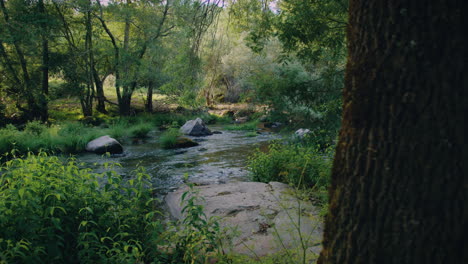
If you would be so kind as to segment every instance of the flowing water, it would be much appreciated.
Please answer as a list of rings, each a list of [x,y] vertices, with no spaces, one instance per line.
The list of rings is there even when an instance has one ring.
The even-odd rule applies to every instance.
[[[204,137],[187,137],[198,142],[199,146],[189,148],[169,150],[162,149],[158,141],[161,132],[157,131],[150,133],[150,137],[143,141],[136,144],[124,142],[124,155],[109,157],[88,153],[77,156],[78,161],[84,162],[85,166],[99,172],[104,170],[103,163],[118,163],[122,166],[113,167],[117,172],[123,175],[130,175],[139,166],[145,168],[146,172],[151,175],[156,193],[163,194],[180,186],[184,181],[184,176],[188,175],[188,181],[201,184],[223,183],[233,181],[248,181],[248,172],[246,168],[248,158],[257,148],[265,148],[271,140],[281,138],[278,134],[267,132],[262,133],[255,137],[249,137],[245,131],[224,131],[219,127],[209,127],[213,131],[222,131],[222,133]]]

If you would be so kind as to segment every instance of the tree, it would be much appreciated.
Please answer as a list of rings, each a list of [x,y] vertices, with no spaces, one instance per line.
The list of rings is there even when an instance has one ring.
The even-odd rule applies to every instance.
[[[13,98],[17,108],[23,112],[26,119],[39,119],[46,122],[48,116],[47,106],[48,86],[49,64],[49,41],[50,37],[49,30],[54,23],[54,18],[49,15],[44,0],[35,1],[13,0],[8,1],[0,0],[0,62],[5,70],[5,78],[9,80],[5,85],[6,94]]]
[[[322,264],[335,263],[468,263],[468,256],[466,252],[467,238],[467,179],[464,119],[466,111],[468,44],[466,37],[467,18],[463,13],[467,5],[462,1],[402,1],[351,0],[349,4],[349,24],[348,31],[349,51],[345,82],[342,126],[333,167],[329,214],[326,220],[323,248],[318,263]]]

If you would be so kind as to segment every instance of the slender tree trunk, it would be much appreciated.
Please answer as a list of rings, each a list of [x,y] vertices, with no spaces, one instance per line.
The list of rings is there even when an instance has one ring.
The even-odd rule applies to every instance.
[[[468,55],[466,5],[465,1],[423,0],[408,1],[404,0],[383,1],[369,0],[350,0],[348,37],[349,51],[344,93],[343,121],[333,167],[330,194],[330,210],[327,218],[322,252],[318,264],[421,263],[468,263],[466,247],[468,243],[468,211],[467,206],[468,182],[465,123],[468,81],[467,67]]]
[[[93,73],[93,77],[95,84],[97,99],[97,103],[96,110],[102,113],[107,113],[105,106],[105,102],[106,98],[104,92],[103,83],[101,79],[100,79],[94,64],[94,62],[92,68]]]
[[[42,92],[40,98],[40,106],[41,110],[40,117],[43,122],[46,122],[48,119],[48,106],[49,84],[49,50],[47,22],[45,21],[46,15],[45,7],[43,0],[38,1],[39,12],[44,16],[44,22],[41,23],[42,33],[42,64],[41,68],[42,74],[42,78],[41,82]]]
[[[87,58],[85,59],[86,75],[87,73],[86,84],[86,89],[81,99],[81,103],[84,117],[92,116],[93,112],[94,87],[93,67],[94,67],[93,49],[92,40],[92,32],[91,9],[91,0],[89,0],[89,4],[88,9],[85,14],[86,35],[85,38],[85,49],[87,54]]]
[[[151,80],[148,85],[147,96],[146,105],[145,103],[146,112],[151,113],[153,112],[153,86],[154,84]]]
[[[125,78],[129,79],[130,75],[130,66],[128,60],[129,53],[130,33],[130,28],[131,24],[130,15],[126,14],[124,30],[124,41],[123,43],[124,57],[122,62],[124,79]],[[122,87],[122,91],[121,96],[119,102],[119,111],[121,115],[130,115],[131,103],[132,92],[133,92],[131,88],[132,84],[125,83]],[[131,2],[130,0],[126,0],[126,7],[130,9]],[[120,94],[120,91],[117,92]]]
[[[115,88],[118,101],[119,102],[121,101],[120,84],[121,80],[120,67],[120,49],[114,36],[108,27],[103,17],[103,12],[100,0],[97,0],[96,2],[99,8],[100,12],[100,16],[96,16],[101,23],[102,26],[106,32],[110,39],[114,49],[114,66],[115,84]]]

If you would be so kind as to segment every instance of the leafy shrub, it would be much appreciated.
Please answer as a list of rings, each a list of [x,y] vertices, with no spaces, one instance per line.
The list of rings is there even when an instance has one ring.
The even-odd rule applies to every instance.
[[[152,204],[153,199],[149,187],[149,176],[142,171],[137,171],[134,178],[124,182],[121,176],[111,171],[100,174],[91,173],[89,169],[80,169],[73,159],[64,164],[56,157],[47,157],[44,153],[37,156],[29,156],[24,159],[15,159],[7,162],[5,167],[1,167],[0,186],[0,262],[5,263],[126,263],[149,262],[149,256],[158,255],[156,241],[162,227],[154,218],[157,212]]]
[[[168,263],[212,263],[207,261],[211,257],[216,256],[219,261],[224,250],[222,240],[229,237],[227,230],[221,229],[217,218],[213,217],[208,218],[203,211],[203,206],[200,205],[200,200],[202,199],[194,188],[193,184],[188,184],[189,188],[182,196],[182,214],[184,214],[184,218],[180,220],[178,224],[171,231],[166,233],[168,242],[169,241],[174,245],[174,253],[170,257],[170,262],[168,258]]]
[[[163,148],[168,149],[169,149],[175,146],[177,142],[177,139],[181,134],[177,128],[170,128],[163,133],[160,138],[160,143]]]
[[[40,135],[46,131],[47,130],[47,126],[38,121],[31,121],[26,124],[24,130],[25,132],[36,136]]]
[[[146,137],[148,133],[152,130],[153,126],[150,124],[142,123],[132,127],[130,133],[133,138],[142,138]]]
[[[254,155],[249,158],[248,167],[251,173],[253,180],[263,182],[277,181],[287,183],[303,189],[311,188],[320,189],[325,189],[329,185],[329,181],[331,168],[331,153],[324,154],[311,147],[306,147],[299,145],[285,145],[277,143],[271,144],[267,153],[257,151]]]
[[[15,144],[15,140],[14,140],[18,133],[21,133],[12,125],[7,125],[4,129],[0,129],[0,154],[3,155],[9,152],[13,149]]]

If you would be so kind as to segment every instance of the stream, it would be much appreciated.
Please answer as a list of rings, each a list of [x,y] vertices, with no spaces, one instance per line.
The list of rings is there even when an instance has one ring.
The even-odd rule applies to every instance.
[[[152,131],[147,139],[135,144],[131,142],[122,142],[124,149],[124,154],[109,157],[88,153],[77,155],[77,161],[85,163],[86,167],[90,168],[97,172],[104,172],[104,163],[117,163],[121,165],[113,168],[118,173],[125,176],[130,174],[139,166],[144,168],[151,177],[154,189],[158,194],[163,195],[183,184],[184,180],[184,175],[188,174],[188,181],[199,184],[216,184],[237,181],[248,181],[248,172],[246,168],[248,157],[259,148],[266,148],[271,140],[279,139],[281,135],[271,132],[264,132],[255,137],[249,137],[246,131],[230,131],[222,130],[222,127],[210,126],[211,131],[219,131],[223,133],[204,137],[187,137],[199,143],[199,146],[189,148],[168,150],[162,149],[158,141],[162,131]]]

